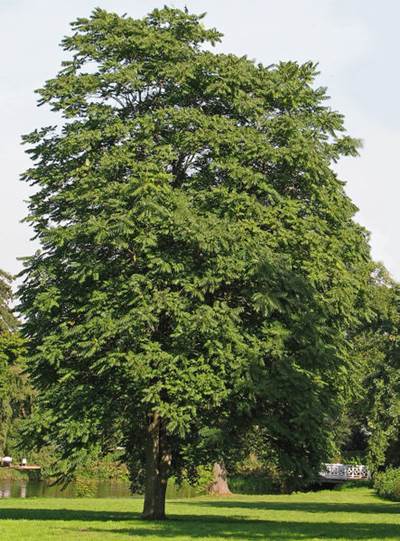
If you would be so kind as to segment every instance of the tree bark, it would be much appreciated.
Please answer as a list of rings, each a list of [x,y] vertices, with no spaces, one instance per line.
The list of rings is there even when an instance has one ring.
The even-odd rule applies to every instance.
[[[213,483],[210,487],[209,492],[212,495],[224,496],[228,496],[232,494],[230,490],[228,485],[227,474],[225,467],[223,463],[215,463],[213,467],[213,474],[214,478]]]
[[[167,448],[166,441],[166,435],[162,425],[162,421],[158,413],[155,413],[150,417],[147,431],[146,446],[146,459],[145,492],[144,505],[142,518],[149,520],[165,520],[165,504],[166,492],[171,461],[171,454]]]

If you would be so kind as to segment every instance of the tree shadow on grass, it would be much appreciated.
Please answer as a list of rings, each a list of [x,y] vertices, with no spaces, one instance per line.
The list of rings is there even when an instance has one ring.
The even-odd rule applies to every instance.
[[[381,503],[367,503],[363,504],[351,503],[331,503],[325,502],[321,503],[315,502],[290,502],[254,500],[250,502],[226,498],[226,499],[215,501],[199,501],[175,502],[176,505],[210,507],[222,509],[241,509],[270,511],[293,511],[311,513],[355,513],[378,514],[400,514],[400,504],[391,502]]]
[[[83,525],[64,526],[65,538],[69,538],[67,532],[80,532],[101,534],[101,538],[107,539],[108,535],[117,540],[119,535],[129,536],[144,539],[148,538],[173,539],[177,537],[187,540],[199,540],[209,538],[255,541],[265,540],[276,541],[304,541],[308,539],[335,540],[339,539],[358,540],[380,539],[387,541],[398,541],[400,537],[400,516],[398,524],[392,522],[388,523],[339,522],[325,520],[320,522],[307,522],[302,516],[300,521],[264,520],[250,517],[232,516],[223,516],[224,507],[237,508],[239,513],[241,509],[261,509],[256,504],[262,504],[262,508],[267,514],[269,509],[319,512],[323,513],[327,510],[342,512],[359,512],[359,508],[366,508],[362,512],[384,512],[384,505],[376,504],[355,505],[351,504],[315,504],[289,503],[267,502],[226,501],[220,502],[174,502],[175,504],[190,505],[212,505],[221,509],[222,516],[214,515],[172,515],[166,522],[146,523],[141,521],[139,513],[54,509],[20,509],[16,508],[0,509],[0,519],[48,521],[80,521]],[[390,512],[397,512],[399,508],[395,505],[389,505]],[[110,523],[102,527],[101,523]]]
[[[117,534],[143,539],[150,538],[196,540],[209,538],[246,541],[258,541],[262,540],[277,541],[304,541],[308,539],[331,541],[339,539],[354,540],[363,540],[378,539],[388,541],[398,541],[400,537],[400,524],[352,523],[318,522],[314,523],[289,521],[285,522],[279,522],[233,518],[216,520],[214,516],[207,516],[195,517],[187,516],[182,520],[170,520],[147,527],[141,522],[128,527],[107,529],[88,526],[86,532],[101,534],[101,537],[107,539],[107,534],[113,534],[112,539],[118,540]],[[75,532],[80,530],[74,528]]]
[[[0,509],[0,520],[10,519],[15,520],[58,521],[82,521],[87,522],[100,521],[131,521],[140,518],[140,514],[134,512],[100,511],[65,509],[45,509],[41,508],[37,509],[13,508]]]
[[[262,500],[244,501],[227,498],[219,500],[193,500],[176,500],[169,502],[176,507],[190,508],[190,506],[221,509],[221,515],[213,515],[207,516],[207,520],[216,520],[223,521],[238,518],[243,519],[248,517],[239,516],[243,510],[268,512],[269,511],[285,511],[317,514],[338,513],[385,514],[397,514],[400,518],[400,504],[393,502],[357,504],[359,503],[299,502],[269,501]],[[140,519],[140,513],[133,511],[102,511],[80,509],[6,508],[0,509],[0,519],[29,520],[56,520],[67,521],[76,520],[89,522],[94,521],[124,521],[136,519]],[[168,515],[175,520],[202,520],[205,515],[188,515],[183,509],[181,515]],[[224,509],[239,510],[236,515],[224,517]]]
[[[141,521],[139,513],[135,512],[78,510],[70,509],[36,509],[10,508],[0,509],[0,519],[47,521],[80,521],[83,525],[64,526],[65,538],[69,538],[67,532],[82,532],[99,534],[106,539],[110,534],[115,541],[121,535],[144,539],[149,538],[172,539],[177,537],[187,540],[199,540],[209,538],[255,541],[265,540],[276,541],[303,541],[308,539],[335,540],[339,539],[358,540],[380,539],[387,541],[398,541],[400,537],[400,513],[398,525],[392,521],[390,523],[336,522],[334,515],[330,514],[327,521],[326,513],[346,513],[395,514],[400,512],[399,504],[369,503],[364,504],[262,501],[225,500],[216,501],[174,501],[174,506],[182,506],[182,514],[171,515],[166,522],[146,523]],[[290,520],[279,521],[279,516],[274,520],[266,520],[245,516],[240,516],[243,510],[262,510],[268,519],[268,511],[293,511],[312,514],[321,513],[323,522],[308,522],[304,516],[299,516],[300,521]],[[221,509],[221,515],[194,515],[184,514],[191,505],[199,507]],[[224,516],[224,509],[230,509],[231,516]]]

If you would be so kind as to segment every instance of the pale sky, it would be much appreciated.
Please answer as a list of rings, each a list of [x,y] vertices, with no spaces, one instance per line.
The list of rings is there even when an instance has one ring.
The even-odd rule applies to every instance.
[[[37,108],[33,90],[55,75],[64,56],[59,46],[62,36],[69,33],[69,22],[80,16],[88,16],[96,6],[134,17],[141,17],[154,8],[166,4],[177,7],[187,6],[191,12],[208,12],[205,24],[216,27],[226,35],[219,50],[248,56],[267,65],[283,60],[319,61],[321,75],[317,83],[327,86],[333,107],[344,114],[349,134],[361,138],[365,144],[359,158],[345,158],[338,167],[341,178],[347,182],[347,192],[360,209],[356,219],[371,231],[371,244],[374,258],[383,262],[396,279],[400,279],[400,250],[396,239],[400,224],[399,200],[400,196],[400,105],[398,101],[400,82],[399,60],[400,40],[398,25],[400,18],[400,1],[394,0],[178,0],[172,2],[153,0],[0,0],[0,44],[1,58],[0,81],[0,158],[1,166],[0,189],[0,228],[1,234],[0,267],[14,274],[22,267],[16,258],[33,253],[36,246],[30,239],[31,233],[26,225],[19,223],[26,213],[24,202],[30,193],[18,177],[30,164],[20,144],[21,135],[41,126],[55,123],[54,114],[44,108]]]

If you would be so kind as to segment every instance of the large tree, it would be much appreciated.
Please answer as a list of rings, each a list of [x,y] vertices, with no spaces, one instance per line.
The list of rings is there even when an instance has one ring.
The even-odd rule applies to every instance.
[[[97,9],[90,18],[73,22],[73,34],[62,41],[69,56],[59,74],[39,90],[41,104],[49,104],[56,113],[54,124],[24,137],[34,164],[23,177],[37,188],[30,201],[29,219],[43,248],[26,262],[24,283],[20,291],[25,333],[30,343],[30,373],[39,392],[40,417],[34,433],[44,443],[49,439],[60,452],[60,474],[67,476],[88,450],[124,444],[133,479],[145,485],[144,517],[163,519],[167,478],[221,457],[234,438],[253,424],[262,428],[263,440],[291,480],[310,479],[335,445],[332,428],[340,409],[350,355],[347,336],[363,306],[363,291],[368,272],[369,251],[366,234],[353,220],[355,209],[330,165],[342,155],[355,155],[358,143],[344,134],[343,117],[328,107],[324,88],[315,87],[316,66],[289,62],[267,68],[244,57],[213,53],[209,46],[220,40],[221,34],[202,25],[202,17],[165,7],[138,21]]]

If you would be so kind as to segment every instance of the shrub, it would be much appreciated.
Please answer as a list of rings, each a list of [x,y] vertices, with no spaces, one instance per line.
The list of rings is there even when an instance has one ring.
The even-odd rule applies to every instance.
[[[209,489],[213,482],[213,465],[207,466],[198,466],[190,472],[185,470],[180,477],[173,477],[170,479],[168,492],[169,496],[176,497],[191,497],[199,495],[208,495]]]
[[[335,490],[345,490],[353,488],[357,489],[361,487],[368,488],[372,488],[370,487],[374,486],[372,480],[368,479],[358,479],[356,480],[352,480],[346,481],[335,486]]]
[[[78,478],[75,483],[75,497],[94,497],[96,494],[96,481],[86,478]]]
[[[121,461],[120,453],[114,452],[102,457],[94,456],[83,466],[79,468],[76,473],[76,477],[80,479],[87,478],[85,479],[108,480],[128,481],[129,478],[127,466]]]
[[[228,477],[229,485],[230,489],[235,493],[250,494],[265,494],[290,493],[293,489],[275,460],[270,456],[266,459],[267,454],[264,449],[264,455],[261,460],[255,452],[251,452],[239,462],[235,466]]]
[[[385,472],[381,472],[374,475],[374,487],[378,495],[391,500],[400,501],[400,469],[394,468],[388,468]]]
[[[279,483],[277,479],[274,479],[263,471],[251,472],[234,475],[229,478],[229,486],[233,493],[244,494],[273,494],[280,493],[285,491]]]

